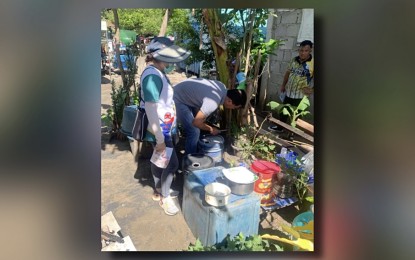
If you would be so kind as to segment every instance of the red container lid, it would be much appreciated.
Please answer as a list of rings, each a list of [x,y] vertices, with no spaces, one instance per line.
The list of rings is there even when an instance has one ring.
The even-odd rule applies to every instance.
[[[280,168],[278,164],[277,163],[263,160],[255,160],[251,165],[251,169],[256,172],[264,174],[273,174],[278,173],[280,172]]]

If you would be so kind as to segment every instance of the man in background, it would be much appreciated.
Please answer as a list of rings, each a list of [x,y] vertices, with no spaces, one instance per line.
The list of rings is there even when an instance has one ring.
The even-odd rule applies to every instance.
[[[314,61],[313,57],[311,53],[312,51],[313,44],[310,40],[306,40],[300,43],[299,51],[299,55],[292,59],[286,72],[284,76],[283,82],[280,88],[280,93],[284,93],[285,97],[282,104],[290,104],[293,106],[297,107],[301,101],[304,95],[311,95],[313,92],[313,86],[312,81],[314,74]],[[283,131],[283,127],[276,125],[269,127],[269,130],[281,133]],[[280,116],[280,121],[290,124],[288,116],[281,113]]]

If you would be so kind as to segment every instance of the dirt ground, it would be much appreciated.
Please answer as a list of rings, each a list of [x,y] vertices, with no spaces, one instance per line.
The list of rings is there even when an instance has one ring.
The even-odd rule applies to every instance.
[[[130,236],[137,251],[179,251],[186,250],[189,244],[195,242],[195,238],[187,225],[181,212],[174,216],[167,216],[156,201],[151,200],[154,182],[151,175],[149,157],[152,151],[150,145],[145,143],[141,148],[142,154],[145,158],[140,157],[136,152],[138,142],[130,143],[128,139],[122,140],[110,137],[107,127],[102,124],[101,135],[101,214],[112,212],[121,228],[122,236]],[[112,74],[103,76],[101,82],[101,113],[105,114],[111,103],[111,79],[120,84],[121,76]],[[298,214],[298,210],[291,206],[279,210],[276,220],[289,224],[294,216]],[[264,223],[272,217],[263,212],[261,219],[263,223],[259,225],[260,233],[267,233],[281,235],[278,230],[272,230],[271,225]],[[184,73],[173,72],[169,77],[173,85],[187,78]],[[175,177],[172,187],[182,192],[183,177],[179,172]],[[225,152],[224,157],[224,167],[230,161],[238,159]],[[180,148],[183,144],[183,139],[179,143],[178,155],[180,163],[184,153]],[[139,72],[144,68],[143,60],[138,60]],[[177,199],[181,206],[181,193]]]

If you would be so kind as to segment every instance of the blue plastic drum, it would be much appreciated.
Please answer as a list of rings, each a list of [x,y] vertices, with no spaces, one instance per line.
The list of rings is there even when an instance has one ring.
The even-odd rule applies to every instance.
[[[214,161],[216,163],[218,163],[222,162],[223,153],[224,147],[224,139],[222,136],[218,135],[215,136],[211,135],[206,135],[201,137],[198,143],[199,149],[199,151],[206,155],[210,156]]]

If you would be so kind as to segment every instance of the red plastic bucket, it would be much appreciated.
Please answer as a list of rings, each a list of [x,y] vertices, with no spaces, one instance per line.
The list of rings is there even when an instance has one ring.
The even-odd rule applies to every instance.
[[[271,162],[263,160],[257,160],[252,163],[250,168],[252,172],[253,172],[258,176],[258,180],[254,183],[254,191],[263,195],[261,199],[261,204],[267,204],[273,200],[273,175],[280,173],[280,167],[275,162]]]

